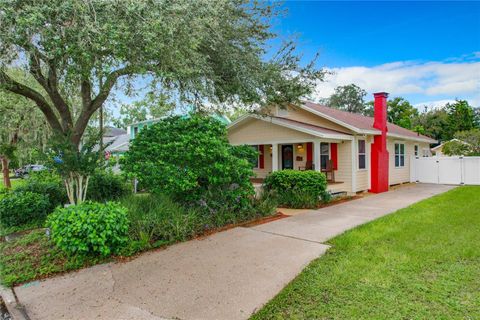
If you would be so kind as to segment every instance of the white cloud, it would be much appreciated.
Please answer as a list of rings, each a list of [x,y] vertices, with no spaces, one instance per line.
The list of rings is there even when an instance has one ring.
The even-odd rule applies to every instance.
[[[370,93],[381,91],[389,92],[393,96],[407,96],[412,95],[416,97],[414,103],[424,100],[425,101],[453,100],[458,97],[474,102],[480,101],[480,61],[459,58],[453,63],[451,59],[441,62],[427,62],[405,61],[394,62],[371,67],[360,66],[326,69],[333,73],[326,77],[326,81],[318,84],[316,92],[311,98],[315,100],[328,97],[333,93],[335,87],[354,83]]]

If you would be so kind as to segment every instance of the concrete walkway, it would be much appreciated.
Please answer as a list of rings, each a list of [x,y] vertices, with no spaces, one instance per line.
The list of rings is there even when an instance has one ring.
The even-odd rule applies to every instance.
[[[101,265],[38,282],[34,282],[14,288],[20,303],[24,305],[31,319],[230,319],[246,319],[256,310],[272,298],[312,260],[323,254],[328,248],[322,242],[351,228],[382,216],[421,200],[451,189],[447,186],[422,184],[402,187],[397,190],[313,211],[250,228],[237,228],[216,234],[201,240],[195,240],[175,245],[164,250],[149,252],[128,263],[116,263]]]

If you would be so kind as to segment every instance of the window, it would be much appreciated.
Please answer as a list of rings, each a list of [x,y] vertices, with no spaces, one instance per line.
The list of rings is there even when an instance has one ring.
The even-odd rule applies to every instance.
[[[402,143],[395,143],[395,168],[404,167],[405,163],[405,145]]]
[[[366,145],[365,140],[358,140],[358,169],[366,169]]]
[[[327,169],[328,162],[330,158],[330,153],[329,143],[325,143],[324,142],[320,143],[320,161],[321,169]]]
[[[136,125],[134,128],[134,136],[135,138],[138,133],[138,128]]]
[[[259,168],[259,154],[254,161],[253,159],[252,166],[253,164],[253,168]],[[252,145],[251,148],[256,151],[259,152],[259,146],[257,145]]]

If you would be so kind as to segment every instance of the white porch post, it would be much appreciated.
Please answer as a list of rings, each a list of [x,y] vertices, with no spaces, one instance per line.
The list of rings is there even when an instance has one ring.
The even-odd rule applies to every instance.
[[[318,140],[314,140],[313,145],[314,170],[317,171],[321,171],[320,158],[320,141]]]
[[[352,194],[356,193],[357,189],[356,180],[357,166],[357,162],[356,160],[358,156],[357,151],[357,138],[358,137],[354,136],[352,141],[351,142],[351,156],[352,154],[351,161],[351,170],[352,168],[351,175],[351,185],[352,191],[351,189]]]
[[[276,144],[272,144],[272,172],[278,171],[278,144],[274,143]]]

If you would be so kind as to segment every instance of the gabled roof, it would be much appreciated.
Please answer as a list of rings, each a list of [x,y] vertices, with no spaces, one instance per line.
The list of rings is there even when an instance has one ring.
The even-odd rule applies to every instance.
[[[305,110],[324,118],[343,126],[357,133],[366,134],[380,134],[379,130],[373,127],[374,118],[354,113],[343,111],[307,101],[304,101],[300,107]],[[388,131],[387,135],[393,137],[403,138],[431,143],[438,142],[430,137],[425,136],[391,123],[387,124]]]
[[[247,114],[230,123],[226,128],[230,129],[249,119],[256,119],[271,123],[291,129],[295,130],[315,136],[323,138],[335,139],[344,140],[352,140],[352,135],[342,132],[307,123],[294,120],[282,117],[275,116],[261,115],[251,114]]]

